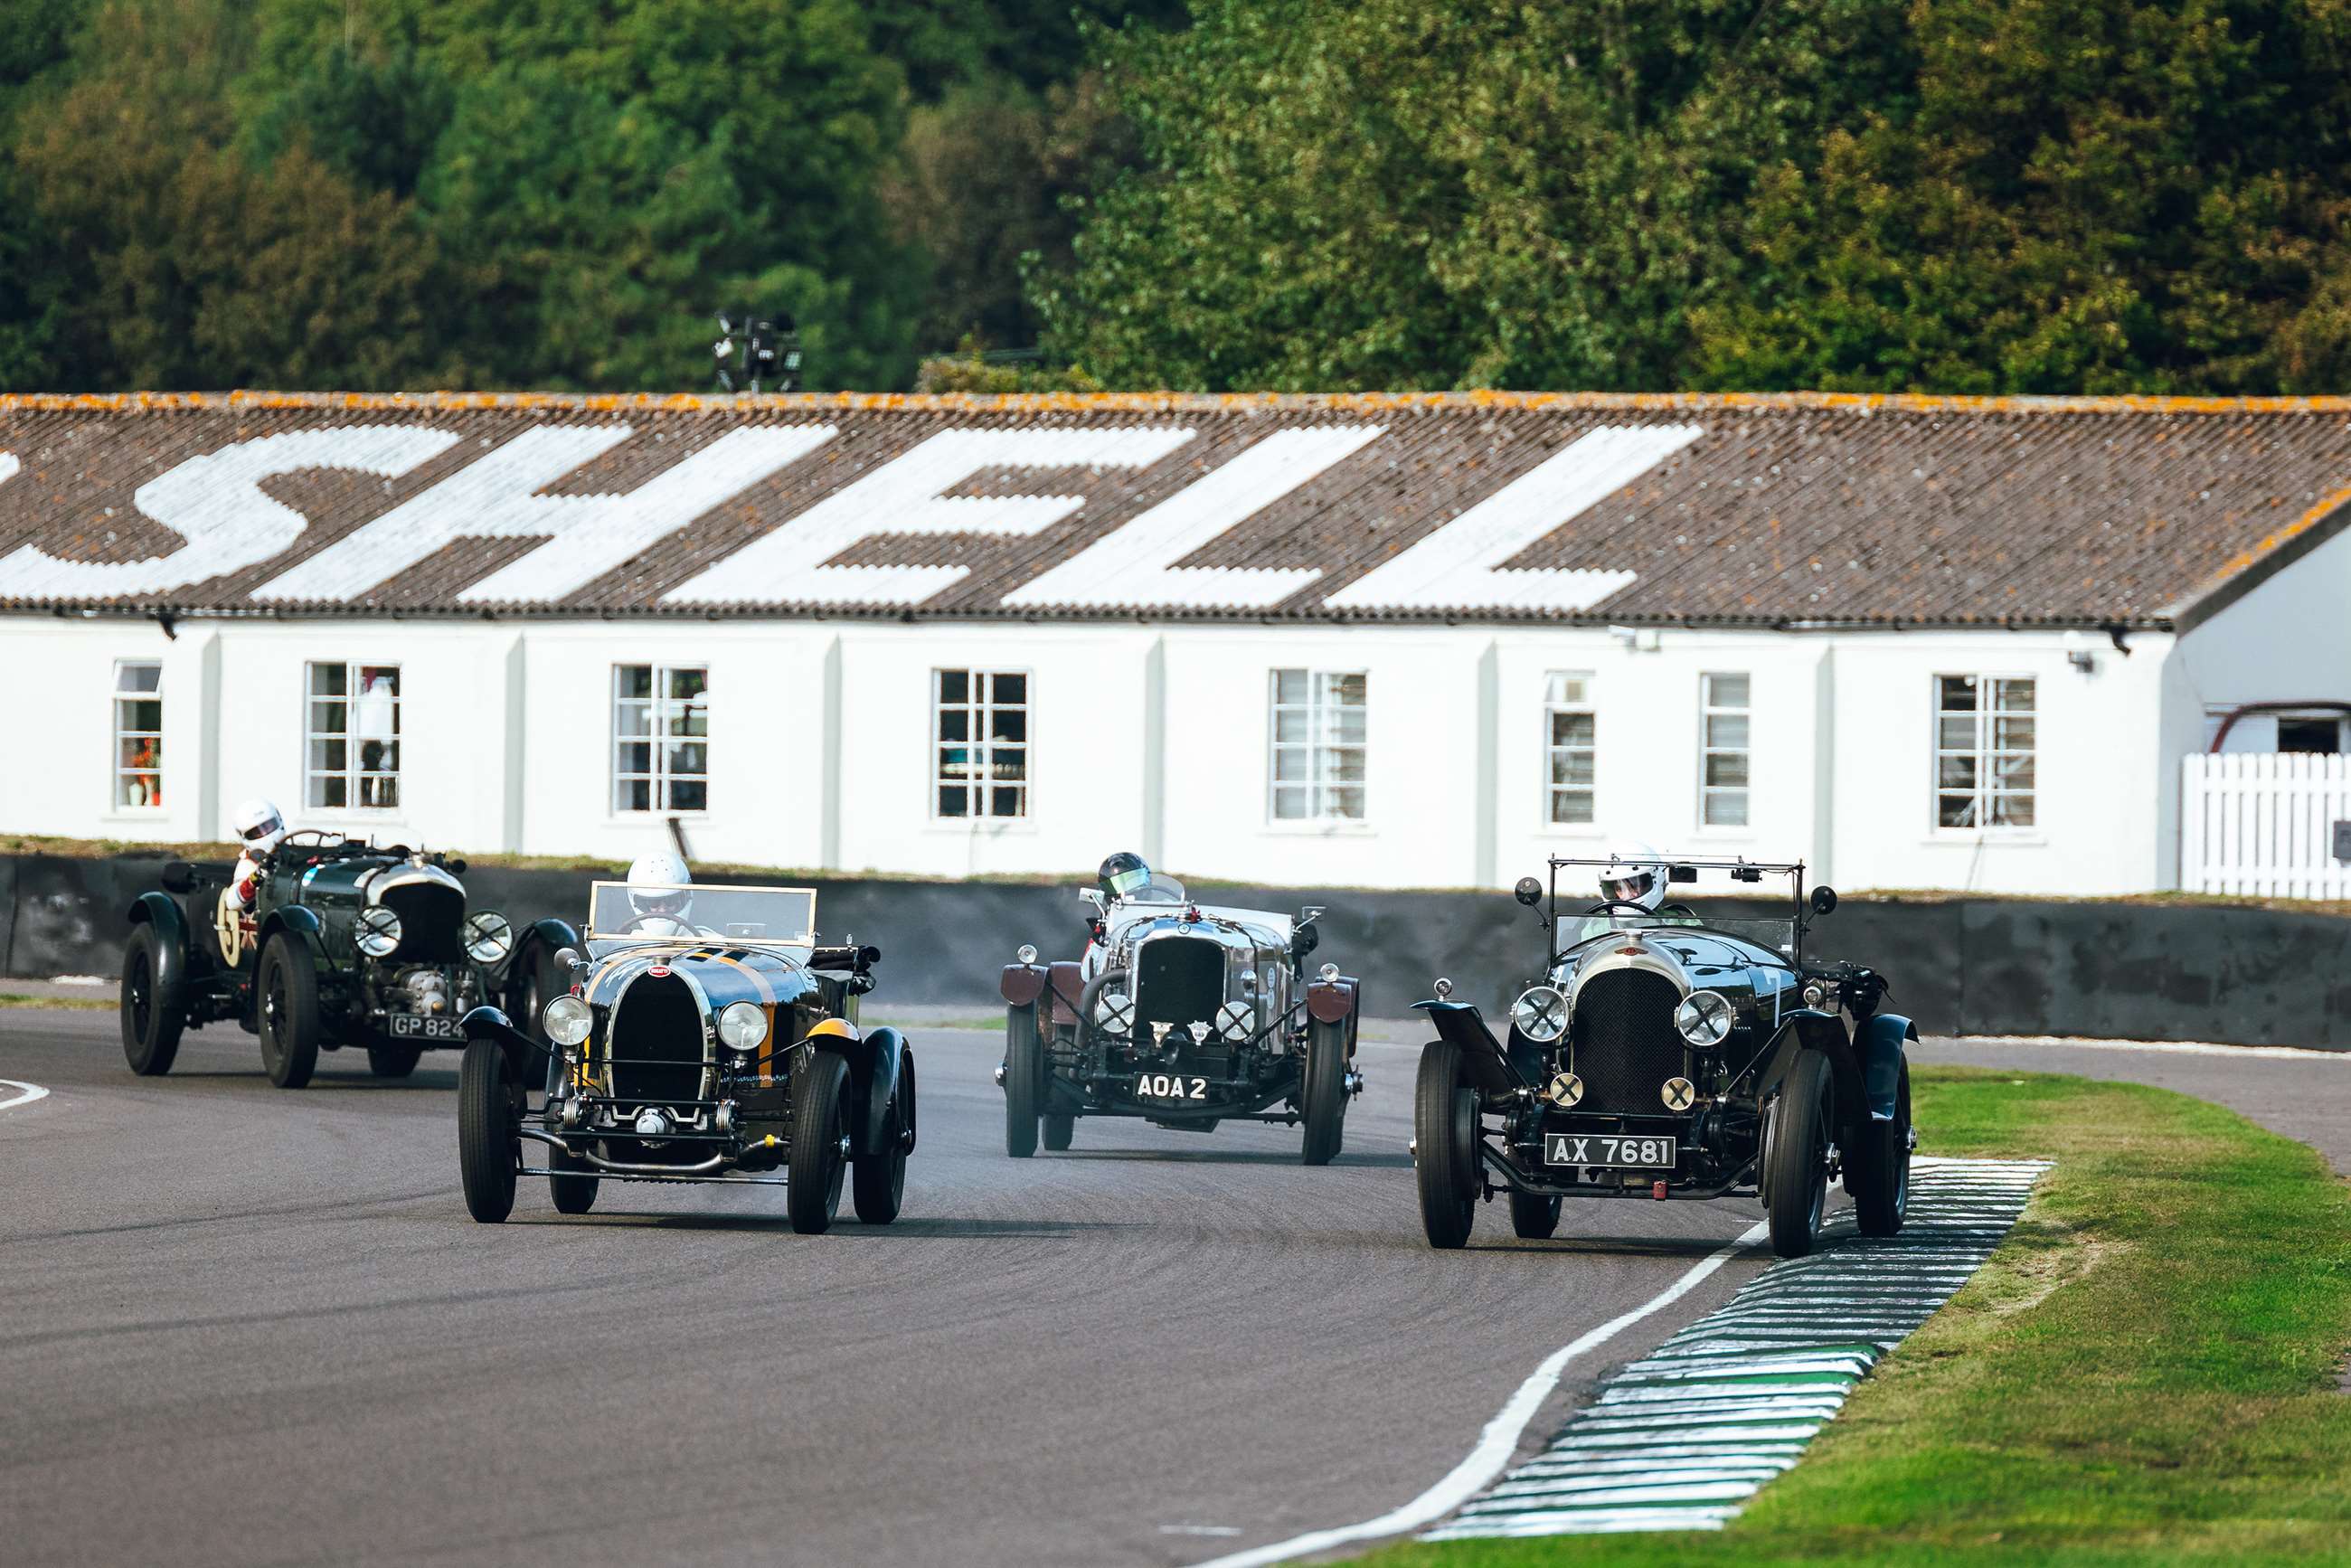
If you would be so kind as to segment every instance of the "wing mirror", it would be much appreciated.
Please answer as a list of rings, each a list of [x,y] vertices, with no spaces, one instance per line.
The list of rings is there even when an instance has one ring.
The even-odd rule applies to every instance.
[[[160,883],[164,891],[183,896],[193,889],[193,869],[187,862],[175,860],[166,862],[161,873]]]
[[[1534,877],[1530,876],[1520,878],[1514,886],[1514,896],[1519,903],[1531,908],[1539,906],[1543,897],[1543,888],[1541,883]]]
[[[1081,901],[1099,912],[1104,908],[1103,895],[1099,888],[1086,887],[1080,890]]]
[[[1301,961],[1314,951],[1319,945],[1320,937],[1319,929],[1310,922],[1294,927],[1291,946],[1293,957]]]
[[[1809,906],[1815,915],[1825,915],[1833,912],[1839,903],[1838,895],[1833,888],[1826,885],[1813,887],[1809,896]]]
[[[468,868],[468,862],[461,857],[450,856],[444,858],[444,863],[446,870],[455,875],[464,876]]]

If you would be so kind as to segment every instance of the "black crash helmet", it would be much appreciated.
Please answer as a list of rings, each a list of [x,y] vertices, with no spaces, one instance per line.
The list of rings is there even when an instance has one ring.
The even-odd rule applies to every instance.
[[[1130,852],[1119,852],[1112,854],[1102,862],[1098,874],[1099,886],[1106,899],[1117,900],[1130,897],[1146,888],[1151,881],[1152,874],[1148,866],[1139,855]]]

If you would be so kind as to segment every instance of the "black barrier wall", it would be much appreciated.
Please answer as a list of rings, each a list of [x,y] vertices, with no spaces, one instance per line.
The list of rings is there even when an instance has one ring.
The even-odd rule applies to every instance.
[[[1815,924],[1807,956],[1865,962],[1891,978],[1890,1009],[1910,1014],[1928,1034],[2021,1034],[2351,1048],[2351,919],[2261,909],[1982,899],[1939,901],[1851,899]],[[1071,888],[844,878],[818,881],[820,922],[827,940],[873,943],[884,951],[873,1002],[994,1007],[998,973],[1021,942],[1033,942],[1049,958],[1078,956],[1088,913]],[[1315,964],[1330,960],[1363,979],[1368,1013],[1405,1017],[1437,975],[1450,976],[1464,995],[1495,1009],[1541,967],[1544,943],[1538,921],[1506,894],[1407,893],[1220,887],[1201,893],[1204,903],[1293,911],[1309,903],[1326,906]],[[136,894],[158,884],[159,858],[0,857],[0,952],[8,976],[116,975]],[[546,915],[579,919],[591,873],[483,868],[465,876],[475,906],[498,908],[520,925]],[[1771,915],[1786,906],[1719,899],[1700,906],[1727,915]]]

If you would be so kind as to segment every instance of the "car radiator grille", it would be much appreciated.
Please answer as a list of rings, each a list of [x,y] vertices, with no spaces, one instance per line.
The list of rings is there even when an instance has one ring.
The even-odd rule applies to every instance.
[[[686,982],[674,975],[641,977],[626,988],[614,1009],[606,1032],[605,1057],[611,1062],[611,1095],[624,1103],[668,1103],[701,1098],[704,1058],[704,1038],[700,1007]]]
[[[419,883],[395,886],[384,891],[379,902],[399,917],[402,932],[401,941],[392,957],[398,962],[449,965],[462,958],[461,928],[465,914],[465,896],[451,887]]]
[[[1661,1085],[1684,1071],[1686,1046],[1672,1020],[1681,995],[1672,981],[1654,973],[1622,968],[1592,977],[1577,992],[1573,1019],[1573,1069],[1583,1080],[1584,1097],[1575,1109],[1592,1113],[1662,1113]]]
[[[1224,998],[1225,950],[1219,943],[1186,936],[1165,936],[1139,945],[1133,980],[1137,1044],[1149,1044],[1155,1035],[1152,1023],[1165,1022],[1179,1030],[1195,1021],[1212,1021]]]

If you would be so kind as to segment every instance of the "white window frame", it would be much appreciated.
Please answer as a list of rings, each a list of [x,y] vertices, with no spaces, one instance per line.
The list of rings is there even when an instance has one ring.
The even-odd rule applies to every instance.
[[[163,666],[160,659],[119,659],[114,662],[110,700],[109,814],[142,816],[161,814],[165,808],[162,799],[164,775],[163,716]],[[128,705],[151,701],[156,705],[158,723],[153,730],[126,728],[125,711]],[[151,740],[153,747],[152,767],[129,766],[122,761],[125,741]],[[134,669],[155,671],[155,684],[152,692],[126,689],[126,675]],[[129,800],[130,779],[143,777],[153,779],[152,800],[143,803]]]
[[[1589,670],[1552,670],[1544,674],[1541,741],[1541,821],[1546,830],[1576,833],[1595,829],[1597,821],[1597,751],[1596,674]],[[1590,745],[1561,744],[1556,738],[1558,718],[1580,715],[1591,718],[1593,737]],[[1558,760],[1579,754],[1589,757],[1591,782],[1582,785],[1558,782]],[[1590,814],[1581,819],[1562,818],[1558,810],[1562,794],[1582,794],[1589,799]],[[1581,682],[1581,697],[1553,696],[1558,682]]]
[[[1929,676],[1928,800],[1930,831],[1938,838],[2031,837],[2045,831],[2038,811],[2039,677],[2032,672],[1942,669]],[[2032,760],[2033,783],[2026,789],[2002,789],[1991,782],[2001,758],[2026,757]],[[2028,799],[2033,818],[2031,822],[1986,824],[1988,802],[2001,797]],[[1972,683],[1978,698],[1975,707],[1965,715],[1943,707],[1943,682],[1955,679]],[[1943,760],[1955,756],[1973,758],[1975,783],[1967,789],[1945,787],[1942,777]],[[2030,721],[2032,744],[2022,747],[2000,747],[1995,745],[2000,719]],[[1970,716],[1974,723],[1973,745],[1966,748],[1946,747],[1942,740],[1945,717]],[[1943,798],[1972,795],[1977,821],[1971,825],[1947,825],[1942,819]],[[2018,683],[2032,687],[2033,706],[2023,709],[2000,707],[2001,685]],[[1988,684],[1993,696],[1991,706],[1982,702]]]
[[[708,662],[677,663],[631,660],[612,664],[610,690],[609,807],[613,817],[628,821],[657,817],[707,817],[712,777],[711,676]],[[668,741],[700,742],[705,765],[699,773],[674,769],[668,759]],[[651,695],[642,698],[622,696],[623,671],[644,668],[651,672]],[[674,674],[689,672],[700,674],[703,685],[696,695],[684,698],[668,695]],[[621,749],[624,744],[648,745],[649,770],[622,769]],[[700,782],[704,792],[702,806],[683,808],[674,804],[674,790],[680,782]],[[703,732],[669,732],[665,723],[682,712],[690,716],[698,706],[703,716]],[[643,733],[624,733],[622,716],[631,706],[645,708],[647,724]],[[640,782],[648,784],[648,804],[641,807],[622,803],[623,789]]]
[[[928,806],[933,821],[960,828],[966,824],[1031,822],[1031,794],[1035,780],[1035,675],[1031,669],[935,665],[931,671],[927,746],[929,760]],[[940,735],[943,716],[953,708],[966,714],[967,734],[962,745],[975,754],[972,771],[960,778],[947,777],[942,753],[952,743]],[[1023,716],[1023,740],[999,743],[990,734],[994,714],[1018,709]],[[998,782],[992,775],[998,748],[1019,751],[1021,774],[1016,782]],[[949,789],[965,789],[967,806],[977,800],[989,809],[952,815],[941,810],[941,791]],[[996,682],[1008,677],[1023,680],[1022,697],[1018,704],[997,701]],[[943,697],[945,676],[961,674],[967,681],[965,700],[949,704]],[[1016,789],[1018,809],[1009,814],[994,811],[994,792],[1000,788]],[[979,695],[979,683],[986,682],[986,696]]]
[[[398,685],[404,679],[398,661],[320,659],[304,661],[301,691],[302,714],[300,774],[305,812],[389,818],[397,816],[403,802],[403,775],[398,758],[406,738],[402,726],[404,698]],[[371,769],[363,767],[363,742],[355,733],[360,674],[389,670],[393,675],[393,767]],[[345,744],[345,766],[339,769],[312,767],[313,747],[317,742],[340,740]],[[343,727],[339,734],[316,728],[316,703],[340,702],[344,707]],[[345,691],[341,696],[319,694],[314,687],[315,671],[340,666],[343,670]],[[313,785],[330,779],[340,779],[344,787],[344,803],[339,807],[313,798]],[[390,781],[392,800],[389,804],[368,803],[363,784],[369,779]]]
[[[1698,825],[1702,833],[1747,834],[1753,832],[1754,677],[1752,670],[1701,671],[1698,679]],[[1716,756],[1742,758],[1744,783],[1719,786],[1709,781],[1710,764]],[[1740,746],[1715,745],[1712,720],[1735,716],[1746,721],[1746,743]],[[1736,706],[1717,701],[1714,682],[1734,678],[1746,682],[1746,701]],[[1715,800],[1737,797],[1740,809],[1740,821],[1716,821],[1712,815]]]
[[[1363,826],[1369,821],[1369,775],[1368,761],[1369,672],[1363,668],[1329,670],[1286,664],[1270,669],[1268,684],[1268,741],[1265,808],[1269,826],[1280,830]],[[1363,716],[1364,739],[1352,742],[1338,738],[1336,716],[1346,706],[1330,698],[1337,683],[1350,678],[1362,682],[1363,700],[1356,706]],[[1359,778],[1348,780],[1326,770],[1332,753],[1348,751],[1360,755]],[[1283,704],[1280,699],[1283,674],[1303,675],[1307,685],[1307,700],[1301,704]],[[1303,740],[1280,740],[1281,716],[1286,712],[1304,713],[1307,735]],[[1280,760],[1284,751],[1301,754],[1306,763],[1304,779],[1280,779]],[[1284,793],[1303,793],[1309,810],[1304,816],[1280,816],[1280,800]],[[1353,816],[1330,809],[1340,790],[1355,790],[1363,804]]]

